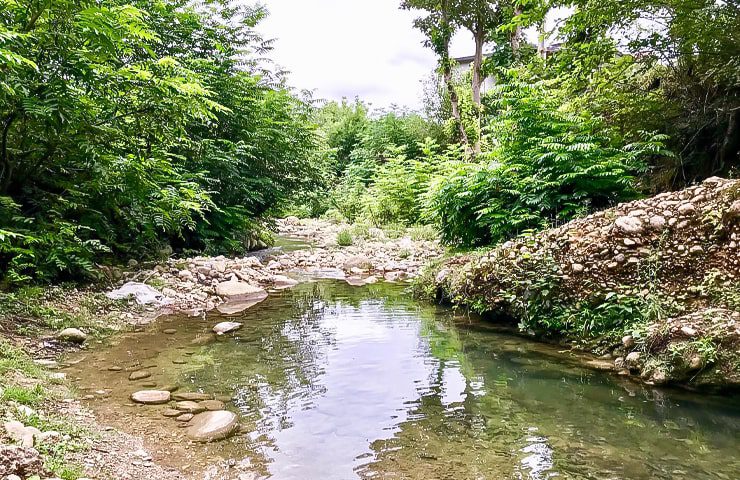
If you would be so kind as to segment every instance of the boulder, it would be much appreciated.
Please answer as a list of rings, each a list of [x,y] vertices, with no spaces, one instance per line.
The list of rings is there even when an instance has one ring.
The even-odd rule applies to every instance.
[[[242,326],[242,324],[237,322],[221,322],[216,325],[212,329],[214,333],[218,335],[222,335],[233,332],[239,330]]]
[[[57,334],[56,338],[62,341],[77,343],[83,343],[87,338],[87,334],[80,330],[76,328],[66,328]]]
[[[22,422],[16,421],[9,421],[4,424],[5,432],[9,438],[24,447],[34,447],[34,436],[41,433],[39,430],[33,427],[26,427]]]
[[[242,296],[230,299],[226,302],[217,306],[217,310],[224,315],[233,315],[244,311],[260,303],[268,298],[268,294],[263,290],[260,292],[244,296]]]
[[[144,390],[133,393],[131,396],[131,400],[137,403],[150,405],[163,404],[169,402],[171,397],[171,392],[164,390]]]
[[[217,411],[209,411],[196,415],[192,420],[186,431],[187,436],[193,441],[205,443],[221,440],[227,438],[235,433],[238,428],[238,418],[233,412],[223,410]]]
[[[264,293],[263,289],[245,282],[237,280],[231,280],[219,283],[215,289],[217,295],[223,297],[236,297],[252,295],[256,295]]]
[[[273,283],[275,288],[280,289],[284,289],[292,287],[298,285],[298,281],[283,275],[275,275],[270,279]]]

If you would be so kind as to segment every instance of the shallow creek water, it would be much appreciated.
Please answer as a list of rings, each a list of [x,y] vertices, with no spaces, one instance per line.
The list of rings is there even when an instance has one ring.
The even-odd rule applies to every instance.
[[[84,393],[96,392],[89,403],[103,421],[147,438],[157,460],[193,472],[194,478],[202,478],[202,466],[218,459],[234,459],[253,473],[253,478],[345,480],[354,478],[411,479],[687,479],[740,479],[740,404],[737,399],[705,397],[672,390],[657,390],[578,366],[578,362],[553,348],[497,332],[476,318],[411,301],[401,285],[383,284],[354,288],[340,281],[320,280],[278,293],[236,318],[245,326],[234,335],[216,339],[208,332],[223,316],[163,318],[146,330],[117,337],[115,344],[86,352],[68,371]],[[187,441],[175,420],[160,415],[166,406],[138,406],[130,403],[129,394],[150,384],[177,384],[181,391],[198,391],[233,399],[226,407],[241,415],[242,434],[217,444],[197,445]],[[129,372],[146,366],[153,376],[141,381],[128,381]]]

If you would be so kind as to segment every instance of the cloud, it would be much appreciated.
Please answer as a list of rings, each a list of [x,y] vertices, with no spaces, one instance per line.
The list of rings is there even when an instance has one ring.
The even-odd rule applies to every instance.
[[[399,10],[399,0],[267,0],[265,3],[271,14],[258,29],[265,37],[277,39],[271,56],[278,65],[290,71],[288,83],[295,88],[315,90],[316,96],[335,100],[356,95],[378,107],[385,107],[395,104],[419,107],[422,91],[420,81],[434,69],[436,62],[433,53],[422,46],[423,36],[413,28],[414,13]]]

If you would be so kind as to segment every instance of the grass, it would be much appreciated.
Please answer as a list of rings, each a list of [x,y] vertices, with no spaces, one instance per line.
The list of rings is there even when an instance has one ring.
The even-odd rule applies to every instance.
[[[337,245],[346,247],[353,245],[354,241],[353,235],[348,229],[344,229],[339,232],[337,236]]]
[[[409,234],[411,239],[415,241],[433,241],[438,239],[439,237],[438,233],[434,227],[430,225],[419,225],[413,227],[409,229]]]
[[[48,288],[36,287],[25,287],[9,293],[0,293],[0,322],[9,330],[23,336],[33,336],[52,331],[58,331],[69,327],[82,328],[86,333],[102,338],[113,332],[106,318],[106,312],[117,307],[129,309],[126,300],[116,301],[110,300],[101,293],[80,292],[69,286],[57,286]]]

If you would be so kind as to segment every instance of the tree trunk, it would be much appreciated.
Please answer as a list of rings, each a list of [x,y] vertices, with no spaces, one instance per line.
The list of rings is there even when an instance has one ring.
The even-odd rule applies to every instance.
[[[522,30],[521,26],[517,25],[514,30],[511,36],[511,46],[514,58],[518,60],[519,58],[520,51],[522,39]],[[517,2],[514,8],[514,17],[515,19],[520,16],[523,12],[522,6]]]
[[[462,121],[459,106],[459,101],[457,93],[455,89],[451,66],[449,58],[446,58],[442,67],[444,80],[449,94],[453,119],[457,124],[462,142],[467,146],[469,145],[469,140]]]
[[[484,80],[482,74],[483,50],[484,44],[485,32],[479,28],[474,34],[475,48],[472,79],[472,91],[473,101],[475,105],[480,106],[481,104],[481,87]]]
[[[480,126],[482,113],[481,88],[484,81],[482,72],[483,54],[483,50],[485,38],[485,31],[481,25],[478,25],[474,34],[475,48],[472,81],[472,95],[475,113],[475,117],[478,125],[478,131],[480,131]],[[480,135],[478,135],[472,148],[473,154],[476,155],[481,152],[481,146]]]
[[[459,99],[455,87],[449,50],[452,34],[445,35],[440,58],[443,77],[445,83],[450,97],[452,116],[458,127],[461,140],[466,146],[469,146],[469,140],[462,121],[459,105]],[[450,21],[448,15],[448,7],[446,2],[442,2],[442,8],[441,31],[452,32]]]
[[[12,167],[10,164],[10,160],[8,150],[8,135],[12,124],[18,115],[13,111],[5,120],[2,131],[0,135],[0,193],[5,193],[10,182],[10,177],[12,173]]]

